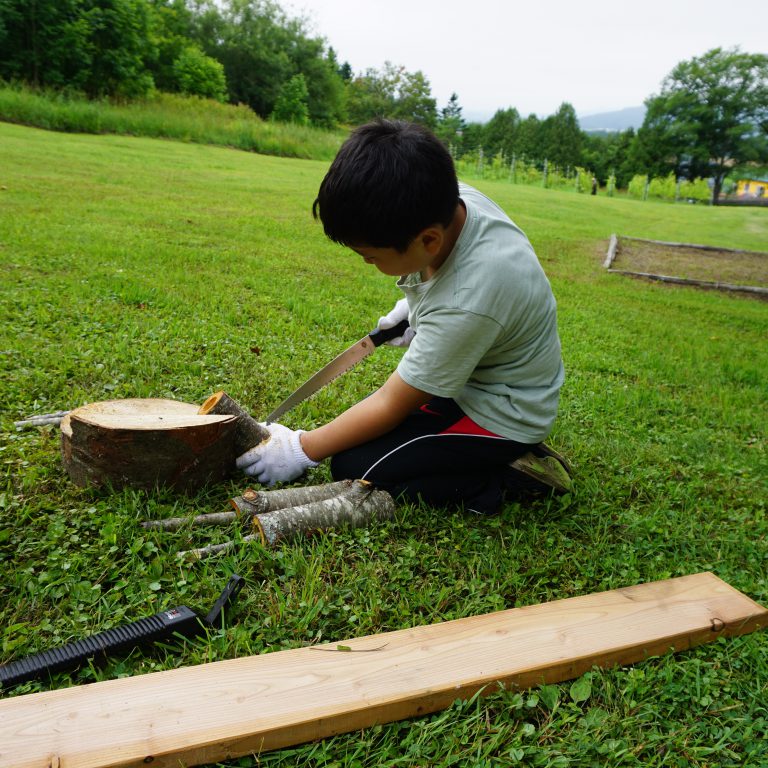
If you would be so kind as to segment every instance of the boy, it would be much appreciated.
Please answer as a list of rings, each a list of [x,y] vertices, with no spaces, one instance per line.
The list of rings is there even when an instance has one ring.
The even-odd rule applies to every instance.
[[[406,335],[389,343],[408,347],[398,366],[381,388],[327,424],[310,431],[293,431],[277,423],[268,425],[272,438],[239,457],[236,465],[266,484],[291,480],[329,456],[334,479],[366,479],[394,495],[435,505],[458,504],[481,513],[497,512],[506,493],[530,475],[547,487],[566,490],[571,483],[563,461],[542,444],[554,422],[564,374],[556,322],[556,304],[549,284],[526,237],[494,203],[473,188],[458,183],[451,156],[441,142],[422,126],[380,119],[357,129],[342,147],[321,184],[313,209],[329,238],[348,247],[385,274],[399,277],[397,284],[406,295],[378,325],[388,329],[407,316],[411,325]]]

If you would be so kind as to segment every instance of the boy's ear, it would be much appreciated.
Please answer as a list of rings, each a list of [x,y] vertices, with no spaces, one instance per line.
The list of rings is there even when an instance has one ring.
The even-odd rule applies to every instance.
[[[432,255],[437,255],[441,250],[445,235],[443,228],[439,227],[428,227],[421,232],[417,237],[421,243],[425,251]]]

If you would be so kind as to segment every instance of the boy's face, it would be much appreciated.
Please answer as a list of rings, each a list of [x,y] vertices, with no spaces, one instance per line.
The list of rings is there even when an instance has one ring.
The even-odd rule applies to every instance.
[[[413,239],[404,252],[388,247],[377,247],[361,245],[352,247],[352,250],[360,255],[366,263],[374,265],[378,270],[387,275],[394,276],[400,276],[412,273],[422,273],[424,279],[430,277],[444,261],[447,254],[442,254],[441,247],[443,240],[442,233],[436,233],[434,228],[425,230]]]

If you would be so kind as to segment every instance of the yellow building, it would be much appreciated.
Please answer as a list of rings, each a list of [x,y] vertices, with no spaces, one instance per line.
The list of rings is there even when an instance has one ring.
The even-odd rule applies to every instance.
[[[768,198],[768,178],[746,178],[738,180],[735,193],[737,198]]]

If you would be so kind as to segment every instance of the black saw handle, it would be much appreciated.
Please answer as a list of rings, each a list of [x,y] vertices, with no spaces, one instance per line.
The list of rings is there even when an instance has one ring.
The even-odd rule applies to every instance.
[[[408,320],[404,319],[391,328],[381,330],[375,329],[369,333],[369,337],[376,348],[388,341],[403,335],[409,326]]]
[[[32,680],[40,679],[59,671],[79,669],[91,658],[102,660],[109,656],[122,654],[134,648],[164,640],[169,640],[178,635],[189,638],[201,635],[218,624],[222,610],[230,600],[236,596],[244,584],[242,577],[233,574],[218,600],[207,616],[203,618],[189,608],[183,605],[160,612],[152,616],[98,633],[0,666],[0,686],[8,687]]]

